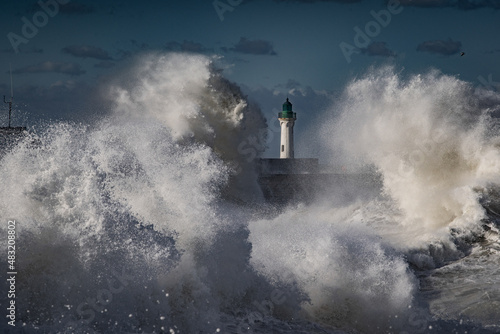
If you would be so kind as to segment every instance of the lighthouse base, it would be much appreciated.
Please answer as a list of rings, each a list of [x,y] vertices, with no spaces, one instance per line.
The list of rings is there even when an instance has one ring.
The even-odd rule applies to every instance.
[[[263,175],[290,174],[309,174],[318,173],[319,167],[318,159],[312,158],[304,158],[300,159],[260,159],[260,174]]]
[[[271,203],[279,205],[287,205],[300,202],[305,203],[310,203],[319,198],[328,198],[332,201],[345,202],[351,201],[361,196],[373,196],[380,193],[382,186],[381,178],[378,174],[368,173],[323,173],[319,171],[318,159],[261,159],[260,164],[260,175],[258,181],[265,199]],[[365,190],[361,193],[359,189]]]

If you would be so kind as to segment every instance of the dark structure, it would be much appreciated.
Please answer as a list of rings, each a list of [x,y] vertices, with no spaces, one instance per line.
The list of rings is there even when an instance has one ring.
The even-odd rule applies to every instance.
[[[12,109],[13,100],[12,79],[12,74],[11,77],[11,96],[9,101],[6,101],[6,98],[4,94],[4,103],[9,105],[8,118],[8,127],[0,127],[0,153],[2,154],[10,147],[25,136],[27,132],[26,131],[26,127],[11,127]]]
[[[258,166],[260,187],[266,200],[272,203],[285,205],[297,202],[312,202],[317,195],[330,194],[334,192],[336,200],[351,200],[363,194],[368,194],[372,188],[377,193],[381,186],[380,177],[374,174],[332,173],[321,173],[317,158],[294,159],[293,138],[293,125],[297,118],[296,114],[292,109],[292,105],[288,99],[283,105],[283,111],[278,114],[281,128],[280,159],[261,159]],[[359,189],[365,189],[365,192],[360,192]]]
[[[0,127],[0,150],[2,150],[14,144],[21,139],[27,134],[27,130],[26,127]]]
[[[319,171],[318,159],[261,159],[259,165],[259,183],[267,201],[285,204],[292,201],[303,201],[311,197],[314,190],[310,186],[310,179],[314,177]]]
[[[263,175],[290,174],[313,174],[319,172],[319,168],[318,159],[314,158],[308,158],[304,159],[260,159],[260,174]]]

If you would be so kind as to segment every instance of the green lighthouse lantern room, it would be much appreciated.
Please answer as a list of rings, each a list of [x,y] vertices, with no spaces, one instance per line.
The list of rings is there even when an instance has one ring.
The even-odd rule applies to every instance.
[[[278,118],[295,119],[296,119],[296,113],[293,112],[292,108],[292,104],[289,100],[288,97],[283,105],[282,112],[281,111],[278,115]]]

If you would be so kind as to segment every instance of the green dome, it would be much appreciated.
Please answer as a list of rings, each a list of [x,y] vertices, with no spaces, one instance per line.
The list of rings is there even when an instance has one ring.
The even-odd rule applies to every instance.
[[[283,105],[283,111],[278,113],[278,118],[294,119],[295,121],[296,117],[296,112],[295,114],[292,110],[292,103],[289,102],[288,97],[286,101]]]
[[[282,111],[285,112],[292,112],[292,104],[290,103],[288,98],[287,97],[285,104],[284,102]]]

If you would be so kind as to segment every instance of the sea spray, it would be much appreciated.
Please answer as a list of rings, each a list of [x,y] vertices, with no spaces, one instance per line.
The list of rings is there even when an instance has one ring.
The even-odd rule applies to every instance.
[[[264,220],[252,222],[249,227],[251,233],[249,239],[252,244],[252,254],[251,263],[255,269],[272,281],[276,281],[289,286],[288,291],[294,286],[305,298],[301,304],[304,316],[313,321],[341,328],[375,332],[382,328],[397,327],[397,322],[391,322],[391,317],[398,316],[402,318],[413,303],[413,294],[416,289],[416,282],[402,256],[378,238],[374,232],[359,222],[346,222],[352,214],[355,206],[332,209],[326,214],[325,207],[314,207],[291,209],[272,220]]]
[[[138,119],[148,119],[161,124],[166,127],[175,141],[181,143],[201,143],[209,147],[229,166],[234,170],[230,177],[230,185],[225,192],[229,197],[258,201],[262,199],[261,191],[256,182],[255,163],[260,155],[266,149],[265,130],[267,126],[266,121],[259,108],[244,97],[239,87],[225,79],[218,70],[214,69],[210,58],[197,55],[169,54],[165,55],[153,53],[144,56],[109,83],[108,96],[114,103],[114,114],[124,116],[129,121],[133,122]],[[243,147],[242,143],[250,138],[257,138],[257,143],[251,147]]]
[[[253,168],[253,162],[238,153],[238,146],[241,136],[260,131],[266,124],[258,108],[248,103],[235,85],[228,82],[210,68],[210,62],[206,57],[175,55],[150,55],[138,61],[131,71],[137,80],[125,88],[114,85],[110,87],[115,103],[114,113],[91,125],[54,123],[34,132],[0,161],[2,192],[0,200],[0,210],[5,217],[16,217],[19,221],[19,271],[25,274],[19,284],[21,291],[18,301],[25,306],[19,315],[27,330],[41,328],[53,332],[63,332],[72,328],[78,331],[117,332],[180,330],[195,332],[218,326],[220,309],[227,309],[243,297],[252,280],[247,260],[249,252],[244,225],[250,216],[240,218],[236,224],[231,220],[239,215],[227,213],[219,203],[222,196],[233,199],[242,193],[248,198],[260,196]],[[107,294],[114,272],[124,272],[130,278],[120,294]],[[242,284],[232,284],[234,269],[238,267]]]
[[[344,165],[349,172],[363,173],[365,177],[382,178],[382,189],[357,189],[361,195],[349,200],[342,196],[342,187],[324,191],[312,205],[289,208],[275,218],[251,222],[249,226],[252,249],[251,263],[260,273],[273,281],[288,283],[307,297],[300,302],[302,310],[309,319],[341,328],[366,332],[385,332],[389,329],[423,333],[431,327],[449,332],[458,325],[433,320],[426,306],[428,294],[421,294],[411,270],[430,270],[475,254],[474,249],[485,233],[483,226],[489,219],[483,206],[485,201],[494,206],[498,202],[488,193],[496,188],[500,159],[498,148],[499,138],[494,130],[497,126],[491,114],[500,109],[491,97],[485,100],[467,82],[432,71],[428,74],[405,77],[391,68],[382,68],[371,72],[348,85],[332,112],[322,115],[320,131],[314,141],[321,143],[324,160],[336,165]],[[498,324],[494,317],[499,313],[486,311],[492,304],[486,296],[495,292],[498,286],[482,290],[463,284],[451,315],[440,310],[444,308],[430,288],[429,294],[437,308],[432,308],[445,319],[462,319],[464,328],[473,328],[479,325],[469,325],[459,314],[472,314],[486,324]],[[436,287],[450,286],[443,296],[455,289],[451,275],[443,281],[437,273]],[[470,292],[479,305],[472,311],[465,297]],[[494,229],[495,223],[490,221],[488,229]],[[488,258],[487,263],[493,263],[497,257]]]
[[[412,237],[405,233],[401,234],[402,240],[391,240],[399,245],[414,246],[438,239],[445,239],[451,228],[465,231],[478,228],[478,223],[484,216],[484,210],[478,201],[480,196],[473,188],[497,181],[496,177],[500,172],[500,152],[495,148],[500,138],[491,131],[495,121],[488,115],[498,109],[498,105],[488,107],[481,104],[471,85],[454,77],[443,75],[433,71],[427,74],[411,76],[405,79],[391,68],[382,68],[371,72],[364,77],[350,84],[335,107],[340,115],[338,119],[326,122],[321,134],[326,151],[338,153],[333,158],[352,160],[363,159],[366,164],[373,164],[383,177],[384,191],[395,203],[400,213],[396,228],[408,232]],[[332,140],[325,141],[326,136]]]
[[[0,160],[0,210],[3,216],[17,219],[19,280],[17,286],[20,324],[25,332],[75,333],[242,333],[251,331],[267,333],[339,333],[338,328],[351,332],[426,332],[431,325],[436,331],[485,329],[481,325],[461,323],[461,310],[491,326],[495,324],[494,301],[485,304],[483,294],[475,294],[478,307],[468,308],[466,297],[471,290],[459,290],[452,315],[445,313],[447,302],[433,297],[434,292],[450,295],[446,287],[464,280],[460,273],[445,264],[453,261],[473,275],[475,267],[496,262],[493,221],[490,235],[482,234],[481,219],[488,218],[479,203],[497,207],[490,184],[499,164],[487,115],[482,117],[485,100],[471,101],[468,85],[455,78],[433,74],[405,81],[390,71],[375,72],[350,84],[339,105],[341,125],[323,141],[328,160],[340,159],[337,143],[345,142],[343,156],[374,165],[385,183],[382,194],[379,189],[359,189],[360,196],[345,198],[338,195],[342,189],[330,189],[313,204],[271,209],[264,203],[259,207],[260,195],[251,159],[238,149],[240,142],[266,128],[260,111],[240,94],[239,88],[214,71],[208,57],[177,54],[149,54],[141,57],[109,84],[108,95],[114,105],[109,115],[90,124],[53,123],[29,136]],[[415,139],[439,133],[435,157],[445,161],[409,166],[411,149],[423,149]],[[473,279],[484,287],[490,279],[497,282],[498,273],[489,270],[485,279],[476,273]],[[473,260],[472,246],[486,247],[478,262]],[[432,277],[432,269],[441,266],[444,276]],[[453,242],[460,239],[468,246],[460,251]],[[425,200],[426,187],[433,191],[432,201]],[[459,238],[476,231],[478,238]],[[447,165],[444,156],[456,162]],[[254,147],[257,157],[262,147]],[[441,114],[441,108],[454,114]],[[481,312],[483,306],[494,310]],[[415,115],[421,109],[421,120]],[[429,270],[424,278],[421,270]]]
[[[498,260],[498,217],[494,211],[498,204],[498,176],[500,172],[500,160],[498,122],[493,116],[500,110],[500,94],[474,89],[472,85],[457,78],[432,71],[426,74],[408,75],[395,72],[392,67],[370,70],[367,75],[352,81],[347,87],[325,121],[317,139],[322,145],[325,160],[352,167],[372,165],[383,179],[383,186],[381,194],[356,206],[345,222],[350,225],[359,222],[368,226],[387,243],[402,253],[420,278],[421,293],[414,294],[416,299],[430,304],[429,310],[441,319],[451,319],[465,323],[472,322],[472,328],[499,328],[497,301],[498,283],[498,272],[491,269]],[[437,322],[431,325],[449,332],[458,325]],[[318,209],[328,213],[331,207],[324,201]],[[336,197],[339,190],[333,190],[322,197]],[[425,324],[432,323],[427,315]]]

